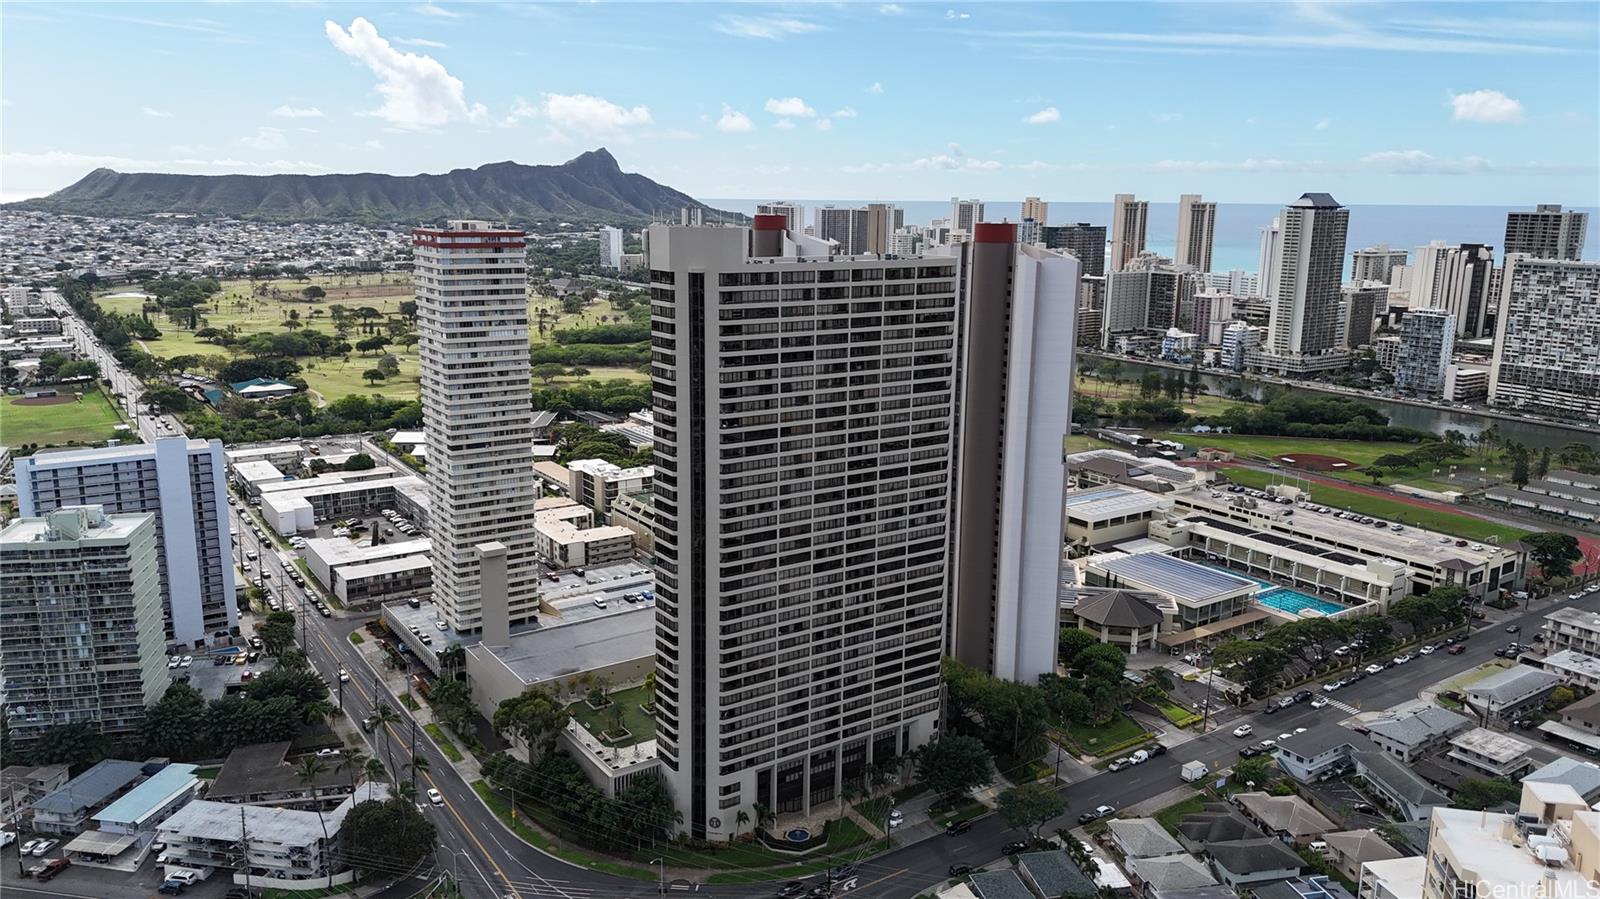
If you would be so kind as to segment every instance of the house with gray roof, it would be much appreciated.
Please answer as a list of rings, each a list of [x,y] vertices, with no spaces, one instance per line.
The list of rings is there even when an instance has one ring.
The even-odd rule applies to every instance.
[[[1328,863],[1339,873],[1353,882],[1359,880],[1362,866],[1369,862],[1385,860],[1402,857],[1401,853],[1382,838],[1377,832],[1370,829],[1357,829],[1325,833],[1322,838],[1327,847],[1325,854]]]
[[[1274,750],[1274,758],[1280,768],[1300,782],[1312,782],[1336,776],[1350,767],[1351,752],[1362,750],[1377,751],[1375,745],[1363,735],[1341,729],[1320,728],[1279,741]]]
[[[1525,665],[1518,664],[1471,685],[1466,689],[1466,704],[1473,711],[1493,720],[1513,720],[1542,703],[1556,687],[1562,684],[1560,676]]]
[[[1302,846],[1337,826],[1298,795],[1276,796],[1261,791],[1236,793],[1232,798],[1244,814],[1267,833],[1287,842]]]
[[[1381,750],[1407,764],[1445,745],[1451,737],[1469,728],[1472,724],[1470,719],[1447,709],[1430,705],[1414,711],[1397,713],[1378,718],[1365,724],[1368,738]]]
[[[1239,893],[1230,887],[1219,885],[1148,891],[1145,899],[1239,899]]]
[[[1368,787],[1382,801],[1407,821],[1423,821],[1429,816],[1432,808],[1449,806],[1450,799],[1402,764],[1384,753],[1370,750],[1353,752],[1352,759],[1356,772],[1365,780]]]
[[[1304,860],[1277,838],[1267,837],[1254,840],[1232,841],[1207,845],[1204,850],[1217,877],[1223,884],[1237,888],[1250,888],[1299,876],[1305,865]]]
[[[1593,804],[1600,799],[1600,766],[1592,762],[1578,760],[1563,756],[1531,772],[1522,779],[1523,783],[1538,782],[1564,783],[1570,786],[1584,798],[1585,802]]]
[[[1127,818],[1110,820],[1107,824],[1113,843],[1125,858],[1157,857],[1186,851],[1183,846],[1169,834],[1163,826],[1153,818]]]
[[[1218,880],[1203,862],[1188,854],[1175,854],[1164,856],[1128,860],[1126,868],[1141,885],[1143,891],[1160,893],[1170,890],[1217,885]]]
[[[1160,608],[1163,599],[1151,593],[1120,589],[1095,590],[1079,588],[1074,609],[1079,629],[1090,634],[1103,643],[1109,643],[1130,653],[1155,648],[1163,624],[1167,619]]]
[[[1018,856],[1017,872],[1025,883],[1039,896],[1049,899],[1058,899],[1063,896],[1078,897],[1097,897],[1099,890],[1093,879],[1076,866],[1064,850],[1025,853]]]
[[[1205,845],[1211,843],[1258,838],[1265,835],[1238,811],[1230,806],[1222,803],[1206,803],[1201,811],[1184,817],[1177,825],[1179,839],[1188,851],[1198,851]]]
[[[144,764],[125,760],[105,759],[57,789],[34,801],[32,808],[34,830],[57,834],[77,833],[85,828],[90,818],[128,790],[144,776]]]
[[[1018,874],[1010,869],[991,872],[978,872],[970,875],[970,886],[973,893],[980,899],[1037,899]]]
[[[1325,875],[1311,875],[1263,885],[1253,889],[1254,899],[1355,899],[1340,883]]]

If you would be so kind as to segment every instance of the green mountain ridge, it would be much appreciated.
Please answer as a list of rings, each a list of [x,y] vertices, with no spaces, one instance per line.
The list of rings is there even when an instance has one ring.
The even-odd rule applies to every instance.
[[[407,226],[453,218],[481,218],[516,221],[557,218],[588,222],[637,222],[660,216],[674,216],[681,207],[704,209],[709,218],[739,219],[743,216],[711,209],[690,196],[638,174],[622,172],[615,158],[603,147],[556,165],[526,165],[507,161],[444,173],[403,176],[369,173],[344,174],[202,175],[120,172],[100,167],[72,185],[45,197],[6,204],[10,208],[93,216],[120,217],[167,213],[200,215],[262,221],[325,221]]]

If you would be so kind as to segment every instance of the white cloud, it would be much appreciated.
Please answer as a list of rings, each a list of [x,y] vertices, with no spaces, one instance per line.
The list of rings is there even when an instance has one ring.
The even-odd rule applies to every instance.
[[[743,113],[724,103],[720,117],[717,121],[715,127],[725,133],[740,133],[752,131],[755,127],[751,119]]]
[[[1497,90],[1486,89],[1451,95],[1450,99],[1454,120],[1484,123],[1504,123],[1521,121],[1524,109],[1520,102]]]
[[[865,92],[875,95],[880,95],[884,93],[884,88],[881,82],[875,82],[865,89]]]
[[[838,118],[854,118],[858,117],[858,113],[853,107],[845,106],[833,113],[831,117]]]
[[[878,11],[884,15],[901,15],[907,12],[906,8],[896,3],[885,3],[879,6]]]
[[[789,119],[779,119],[772,127],[785,130],[793,129],[796,127],[795,123]]]
[[[547,93],[543,95],[543,102],[540,111],[558,131],[573,131],[589,137],[626,137],[626,128],[649,124],[654,121],[647,107],[635,106],[630,109],[611,102],[602,97],[583,94],[564,95]]]
[[[823,30],[823,26],[806,20],[784,17],[751,17],[735,15],[725,15],[712,25],[715,30],[732,36],[773,40],[781,40],[790,35],[805,34]]]
[[[1434,156],[1422,150],[1413,149],[1402,151],[1386,151],[1369,154],[1360,160],[1364,165],[1390,172],[1410,174],[1462,174],[1486,172],[1492,168],[1490,162],[1483,157],[1471,156],[1457,159]]]
[[[1325,118],[1318,121],[1314,126],[1314,130],[1320,131],[1327,130],[1332,127],[1332,123],[1330,119]]]
[[[413,11],[419,14],[431,17],[453,19],[460,18],[462,14],[456,11],[445,8],[430,2],[414,7]]]
[[[366,65],[378,79],[377,90],[384,103],[372,114],[401,129],[416,130],[437,127],[455,120],[481,121],[487,117],[487,109],[480,103],[469,104],[465,99],[464,84],[448,72],[443,65],[430,56],[402,52],[393,48],[366,19],[357,17],[346,32],[336,22],[325,21],[325,33],[335,48]]]
[[[166,118],[170,118],[174,115],[172,112],[145,106],[141,110],[144,115],[149,117]]]
[[[375,139],[364,141],[363,148],[379,151],[385,149],[384,145],[381,140]]]
[[[1000,161],[985,160],[967,156],[958,145],[950,144],[948,153],[936,154],[903,162],[877,163],[843,166],[842,171],[853,174],[929,171],[952,171],[983,172],[999,170],[1005,166]]]
[[[280,149],[288,145],[284,130],[276,128],[263,126],[258,128],[255,134],[241,138],[240,143],[252,148],[261,150]]]
[[[1035,125],[1058,123],[1061,119],[1061,114],[1058,108],[1051,106],[1040,110],[1024,119],[1024,123]]]
[[[826,118],[819,118],[815,124],[817,130],[824,131],[828,131],[832,129],[832,123],[830,119]]]
[[[535,117],[539,114],[538,107],[520,96],[515,99],[509,112],[499,123],[500,127],[516,127],[523,119]]]
[[[398,37],[393,39],[395,43],[404,46],[416,46],[439,49],[448,48],[448,44],[438,41],[424,38],[406,37]]]
[[[249,171],[325,171],[328,167],[311,161],[278,159],[268,162],[254,162],[229,158],[220,159],[182,158],[167,160],[151,160],[53,150],[35,153],[9,152],[0,155],[0,163],[22,167],[81,169],[104,167],[128,171],[218,170]]]
[[[323,112],[317,107],[296,107],[285,104],[274,109],[271,114],[276,117],[296,119],[301,118],[320,118],[324,116]]]
[[[947,9],[944,17],[948,20],[964,20],[970,18],[970,14],[966,12],[958,12],[952,9]]]
[[[1124,50],[1140,47],[1161,47],[1166,53],[1181,47],[1205,52],[1281,50],[1365,50],[1385,52],[1513,55],[1527,53],[1567,53],[1566,48],[1544,45],[1493,40],[1440,38],[1384,33],[1367,30],[1341,32],[1324,29],[1303,33],[1287,33],[1264,30],[1247,32],[1178,31],[1170,32],[1121,32],[1065,30],[983,31],[979,36],[1008,41],[1046,42],[1067,41],[1092,45],[1115,45]],[[956,18],[947,12],[946,18]]]
[[[785,117],[812,117],[816,115],[815,109],[809,106],[800,97],[790,97],[786,98],[770,98],[765,102],[764,110],[774,115]]]

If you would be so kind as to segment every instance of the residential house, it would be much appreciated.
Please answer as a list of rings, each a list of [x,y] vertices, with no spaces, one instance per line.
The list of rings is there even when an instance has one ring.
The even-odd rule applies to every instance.
[[[10,765],[0,770],[0,822],[8,824],[17,821],[30,810],[35,800],[64,786],[69,778],[69,768],[64,765],[33,766],[29,765]]]
[[[1119,818],[1108,821],[1107,828],[1114,846],[1126,858],[1145,858],[1156,857],[1184,852],[1184,847],[1154,818]]]
[[[1242,840],[1251,840],[1264,836],[1254,825],[1232,806],[1221,803],[1206,803],[1200,811],[1184,817],[1177,826],[1179,840],[1189,852],[1199,852],[1206,844]]]
[[[1341,730],[1318,729],[1280,741],[1274,751],[1274,757],[1279,767],[1300,782],[1311,782],[1336,776],[1349,768],[1351,754],[1355,751],[1378,751],[1373,742],[1358,734]]]
[[[1451,737],[1467,729],[1472,723],[1470,719],[1447,709],[1429,705],[1413,711],[1392,714],[1366,723],[1367,736],[1376,747],[1402,762],[1409,763],[1444,746]]]
[[[1237,793],[1231,798],[1247,818],[1267,833],[1287,843],[1303,846],[1338,826],[1297,795],[1278,796],[1259,791]]]
[[[1024,853],[1018,856],[1017,872],[1026,885],[1032,889],[1037,896],[1047,899],[1059,899],[1066,896],[1075,899],[1091,899],[1098,896],[1099,890],[1092,877],[1085,874],[1062,849],[1049,851]]]
[[[340,770],[334,765],[328,765],[308,783],[285,757],[292,743],[286,741],[240,746],[231,752],[207,790],[206,797],[211,800],[251,805],[305,807],[341,800],[351,793],[353,778],[351,772]]]
[[[1458,735],[1450,741],[1449,757],[1487,777],[1502,777],[1515,780],[1534,763],[1527,757],[1533,746],[1512,736],[1480,727]]]
[[[55,834],[75,834],[85,829],[91,817],[133,787],[146,773],[143,764],[126,760],[106,759],[32,803],[32,830]]]
[[[1518,664],[1471,685],[1466,689],[1466,704],[1474,712],[1488,720],[1515,720],[1528,711],[1540,706],[1554,689],[1562,683],[1560,676],[1526,665]]]
[[[1018,874],[1011,870],[1000,870],[974,873],[970,875],[969,882],[972,893],[980,899],[1037,899]]]
[[[1218,879],[1224,884],[1236,888],[1255,888],[1261,885],[1300,876],[1305,866],[1304,860],[1277,838],[1267,837],[1258,839],[1234,841],[1205,845],[1204,850]]]
[[[1432,809],[1450,805],[1449,798],[1390,756],[1378,751],[1355,751],[1350,756],[1356,773],[1363,778],[1369,792],[1407,821],[1422,821],[1427,819]]]
[[[1562,783],[1572,787],[1591,805],[1600,799],[1600,765],[1587,761],[1580,761],[1563,755],[1523,777],[1522,783],[1543,782]],[[1600,708],[1600,703],[1592,703],[1591,708]]]
[[[1257,887],[1252,890],[1255,899],[1354,899],[1348,891],[1337,881],[1325,875],[1308,875]]]
[[[1325,856],[1329,864],[1340,874],[1354,883],[1360,880],[1362,867],[1368,863],[1402,857],[1401,853],[1387,842],[1376,832],[1370,829],[1329,832],[1323,835],[1322,840],[1326,845]]]
[[[1126,867],[1140,892],[1147,897],[1153,894],[1162,895],[1174,890],[1215,885],[1218,881],[1206,864],[1188,854],[1176,854],[1156,857],[1127,860]]]

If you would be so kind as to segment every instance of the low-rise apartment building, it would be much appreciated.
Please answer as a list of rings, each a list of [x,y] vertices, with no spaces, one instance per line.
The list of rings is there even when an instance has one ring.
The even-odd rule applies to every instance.
[[[616,525],[595,525],[596,511],[589,506],[569,503],[552,507],[538,508],[535,513],[535,546],[552,567],[560,569],[576,568],[626,560],[632,557],[634,532],[628,528]]]
[[[1488,777],[1502,777],[1514,780],[1533,766],[1527,754],[1533,748],[1530,744],[1509,735],[1479,727],[1458,735],[1450,740],[1448,756]]]
[[[1466,690],[1466,704],[1471,710],[1488,719],[1513,720],[1542,703],[1562,681],[1557,675],[1528,666],[1518,664],[1468,686]]]
[[[1429,705],[1412,711],[1390,714],[1365,723],[1368,738],[1380,750],[1407,764],[1446,745],[1451,738],[1472,726],[1470,719],[1444,708]]]
[[[54,834],[75,834],[85,829],[92,817],[128,791],[145,776],[144,764],[126,760],[106,759],[32,803],[32,830]]]
[[[425,538],[370,545],[363,544],[344,538],[309,538],[303,551],[307,567],[317,581],[347,604],[381,602],[428,594],[432,584],[431,540]]]
[[[574,500],[603,514],[609,513],[612,504],[618,496],[627,493],[650,492],[655,470],[652,466],[624,468],[602,459],[571,460],[566,467],[569,473],[569,492]]]
[[[1553,653],[1564,650],[1572,650],[1591,656],[1600,656],[1600,613],[1569,607],[1558,609],[1545,616],[1542,630],[1546,651]]]

